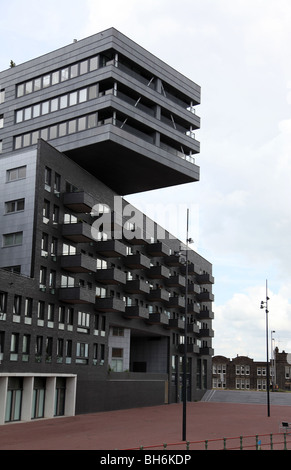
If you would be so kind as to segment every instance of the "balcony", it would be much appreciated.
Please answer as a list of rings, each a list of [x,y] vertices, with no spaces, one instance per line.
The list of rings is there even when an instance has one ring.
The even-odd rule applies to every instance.
[[[66,303],[75,304],[94,304],[95,302],[95,291],[80,287],[65,287],[59,289],[59,300]]]
[[[64,193],[63,198],[63,204],[71,210],[78,213],[90,213],[94,205],[94,201],[92,196],[87,193],[83,191],[81,192],[74,192]]]
[[[166,267],[162,265],[157,265],[159,266],[151,266],[147,274],[148,278],[155,279],[168,279],[170,275],[170,270]]]
[[[199,311],[199,319],[203,320],[204,319],[214,319],[214,312],[210,311],[212,310],[207,309],[203,309]]]
[[[198,294],[197,295],[197,300],[201,302],[213,302],[214,300],[214,295],[211,293],[207,291],[203,292],[202,292]]]
[[[147,246],[147,252],[150,256],[155,257],[160,257],[169,256],[170,252],[170,249],[165,243],[161,242],[155,242],[157,243],[152,243]]]
[[[61,267],[66,270],[72,272],[78,273],[87,272],[95,272],[96,270],[96,261],[95,259],[84,254],[80,253],[81,254],[69,255],[65,255],[61,256]]]
[[[188,283],[188,294],[190,295],[199,294],[201,291],[200,286],[194,283]],[[186,287],[185,287],[182,290],[184,294],[186,291]]]
[[[194,263],[190,262],[188,264],[188,274],[190,275],[194,275],[196,271],[195,272],[195,267]],[[180,270],[181,274],[186,275],[186,266],[184,265],[182,266],[181,266]]]
[[[126,293],[137,294],[149,294],[150,292],[150,287],[149,283],[143,280],[139,279],[134,279],[136,280],[128,280],[124,289]]]
[[[200,305],[194,302],[189,302],[187,306],[187,312],[188,314],[192,313],[199,314],[200,312]]]
[[[214,349],[211,347],[207,347],[208,346],[204,347],[201,347],[199,352],[200,352],[201,355],[213,356],[214,354]]]
[[[199,326],[195,323],[188,323],[187,326],[187,331],[188,333],[199,334]]]
[[[214,277],[208,273],[204,273],[202,274],[196,275],[196,282],[200,284],[214,284]]]
[[[184,266],[185,264],[185,256],[182,256],[178,254],[173,254],[168,256],[164,258],[164,260],[167,265],[173,267],[177,267]]]
[[[64,224],[62,227],[62,235],[66,238],[76,243],[86,243],[94,241],[92,235],[91,230],[91,226],[88,224],[84,222],[80,222],[78,223]]]
[[[95,302],[95,306],[96,310],[103,312],[120,312],[124,313],[125,311],[125,303],[123,300],[113,297],[108,297],[104,298],[96,298]]]
[[[167,315],[163,313],[151,313],[153,314],[149,314],[149,319],[148,317],[147,323],[152,324],[165,326],[169,324],[169,319]]]
[[[136,253],[138,254],[128,255],[124,261],[124,263],[128,268],[133,269],[149,269],[150,267],[150,259],[141,253]]]
[[[153,302],[168,302],[169,300],[169,292],[162,288],[158,288],[156,289],[152,289],[148,295],[147,296],[147,300]]]
[[[116,285],[125,284],[126,282],[126,273],[117,268],[113,267],[112,268],[104,269],[100,269],[96,271],[95,276],[95,280],[103,284],[110,285]]]
[[[113,258],[126,256],[126,246],[118,240],[107,240],[105,241],[100,241],[96,242],[96,246],[97,252],[101,255],[109,258]]]
[[[203,328],[199,330],[199,336],[204,338],[208,337],[209,338],[214,337],[214,330],[210,328]]]
[[[169,287],[185,287],[186,283],[185,277],[180,275],[172,275],[174,276],[170,276],[166,281],[166,285]]]
[[[198,354],[200,353],[200,349],[198,345],[194,344],[187,344],[187,353]],[[178,347],[178,349],[181,354],[184,353],[184,344],[180,344]]]
[[[169,297],[169,301],[168,308],[185,308],[185,298],[184,298],[180,296],[171,296],[173,297]]]
[[[148,308],[143,307],[139,306],[126,306],[125,309],[125,314],[122,316],[125,316],[127,318],[132,318],[132,319],[136,318],[143,319],[145,320],[149,318],[149,313]]]
[[[184,330],[185,324],[184,320],[180,319],[169,319],[169,322],[168,326],[171,330],[172,329]]]

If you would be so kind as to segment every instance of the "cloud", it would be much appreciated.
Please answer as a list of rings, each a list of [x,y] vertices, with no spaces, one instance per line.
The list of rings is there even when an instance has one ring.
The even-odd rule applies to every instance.
[[[227,357],[234,357],[236,354],[241,355],[246,355],[256,360],[262,361],[266,360],[266,317],[265,308],[260,308],[261,300],[265,301],[266,295],[265,287],[262,285],[246,289],[244,293],[236,293],[223,305],[216,307],[215,316],[215,333],[214,346],[216,355],[223,355]],[[269,309],[268,320],[269,357],[271,357],[271,339],[270,330],[274,331],[275,346],[278,346],[280,350],[290,348],[291,342],[291,303],[286,299],[284,290],[286,289],[290,298],[290,283],[282,287],[278,294],[268,290],[269,298],[268,305]]]

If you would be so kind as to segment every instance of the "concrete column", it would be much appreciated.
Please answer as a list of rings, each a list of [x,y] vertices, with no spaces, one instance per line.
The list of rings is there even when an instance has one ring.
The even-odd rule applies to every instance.
[[[23,381],[23,392],[22,397],[21,416],[21,420],[24,421],[31,421],[32,411],[33,389],[34,381],[34,377],[25,377]]]
[[[65,416],[75,416],[75,412],[76,394],[77,377],[66,378],[66,387],[65,408]]]
[[[5,422],[6,403],[7,399],[7,393],[8,381],[8,377],[0,377],[0,398],[1,396],[0,403],[0,425],[4,424]]]
[[[46,387],[45,404],[44,417],[47,418],[53,418],[54,416],[55,395],[56,385],[56,377],[47,377],[46,382]]]

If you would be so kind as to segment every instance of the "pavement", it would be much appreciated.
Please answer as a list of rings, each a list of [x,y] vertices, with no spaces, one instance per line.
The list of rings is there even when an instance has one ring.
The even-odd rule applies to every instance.
[[[0,426],[0,450],[125,450],[142,448],[151,450],[163,448],[163,444],[167,443],[167,450],[186,450],[186,445],[182,438],[182,422],[183,408],[182,403],[158,406],[96,413],[71,417],[64,417],[26,422],[11,423]],[[227,438],[227,444],[233,447],[239,447],[239,436],[244,436],[244,445],[249,445],[254,448],[256,435],[263,441],[270,438],[270,434],[278,435],[278,439],[283,443],[283,434],[278,434],[281,421],[291,421],[291,394],[271,394],[270,416],[267,416],[266,393],[260,392],[232,392],[218,391],[209,396],[210,390],[204,401],[187,403],[186,419],[187,425],[186,440],[190,442],[190,450],[205,449],[205,440],[209,440],[208,449],[222,448],[223,438]],[[248,399],[247,404],[241,402]],[[195,441],[202,441],[199,445]]]

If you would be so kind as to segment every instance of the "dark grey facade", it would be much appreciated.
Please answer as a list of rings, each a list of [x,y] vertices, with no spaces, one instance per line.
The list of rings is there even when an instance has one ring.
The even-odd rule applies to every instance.
[[[200,99],[200,88],[114,29],[111,29],[1,73],[1,96],[0,113],[3,125],[0,130],[1,149],[0,162],[1,244],[0,259],[0,392],[0,423],[18,420],[177,402],[181,401],[183,348],[185,317],[185,245],[129,204],[122,195],[199,180],[199,170],[192,156],[200,150],[193,131],[199,127],[199,119],[193,111]],[[189,249],[187,313],[188,335],[187,400],[199,400],[211,385],[213,276],[211,263]]]

